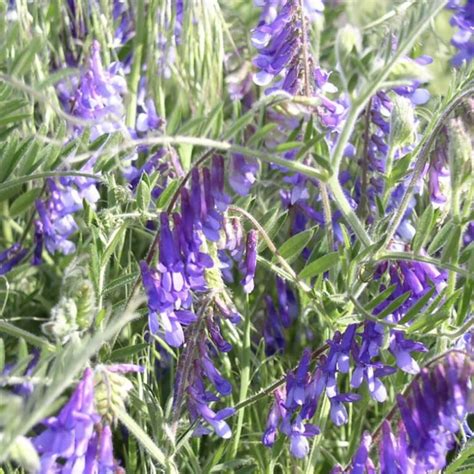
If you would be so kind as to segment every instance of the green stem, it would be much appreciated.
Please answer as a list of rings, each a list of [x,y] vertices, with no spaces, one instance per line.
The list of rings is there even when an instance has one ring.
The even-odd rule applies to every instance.
[[[9,206],[8,200],[4,200],[1,204],[1,215],[3,235],[5,242],[5,247],[7,247],[13,243],[13,237],[12,228],[10,223],[10,219]]]
[[[55,351],[55,346],[51,344],[45,339],[37,336],[31,333],[5,321],[0,321],[0,333],[4,333],[17,338],[23,338],[27,342],[34,346],[47,350],[51,352]]]
[[[240,384],[240,388],[239,403],[244,401],[247,397],[250,378],[251,345],[251,316],[247,303],[247,308],[243,331],[243,345],[240,353],[241,357]],[[239,445],[243,424],[245,412],[245,409],[241,409],[238,414],[237,425],[234,435],[231,453],[231,459],[235,458],[239,449]]]
[[[33,174],[26,176],[22,176],[5,182],[0,185],[0,193],[1,193],[13,187],[18,186],[33,180],[40,179],[45,179],[51,177],[71,176],[84,177],[91,178],[100,182],[103,178],[99,176],[93,174],[77,171],[51,171],[49,172],[44,172]]]
[[[151,457],[157,461],[161,465],[172,469],[170,472],[178,472],[175,467],[169,464],[169,460],[165,454],[154,442],[148,435],[124,409],[120,408],[115,410],[115,414],[120,421],[144,448]]]
[[[127,117],[126,122],[128,127],[134,128],[136,119],[137,101],[138,87],[141,75],[143,50],[145,45],[145,30],[146,24],[144,0],[137,0],[136,32],[134,40],[133,58],[133,64],[129,82],[129,91],[130,89],[129,101],[127,109]]]
[[[435,258],[423,255],[416,254],[412,254],[405,252],[385,251],[373,257],[373,261],[375,262],[387,260],[394,260],[417,261],[431,264],[449,271],[453,271],[465,277],[470,278],[474,278],[473,274],[467,270],[452,264],[445,262],[443,262]]]
[[[338,179],[337,174],[333,174],[328,181],[328,186],[332,193],[335,203],[341,212],[344,218],[364,246],[367,247],[371,245],[372,241],[364,227],[347,200]]]
[[[447,2],[447,0],[436,2],[432,0],[430,12],[420,18],[412,25],[413,27],[407,32],[404,40],[390,60],[372,82],[358,95],[361,97],[353,102],[347,118],[334,150],[331,162],[334,170],[334,174],[338,175],[340,166],[346,146],[351,136],[356,123],[360,114],[368,102],[388,76],[399,60],[402,57],[410,50],[416,40],[425,30],[431,24],[430,20],[436,16],[443,8]]]
[[[392,181],[391,176],[393,167],[395,148],[391,143],[387,154],[385,170],[384,181],[384,188],[382,200],[384,208],[385,208],[388,200],[390,191],[392,191]]]

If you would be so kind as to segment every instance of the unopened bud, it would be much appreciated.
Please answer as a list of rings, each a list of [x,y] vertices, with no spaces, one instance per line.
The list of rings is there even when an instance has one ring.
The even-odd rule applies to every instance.
[[[339,29],[337,36],[337,46],[339,53],[342,57],[345,57],[355,49],[356,51],[360,51],[362,46],[362,39],[361,35],[360,30],[349,24],[346,25]]]

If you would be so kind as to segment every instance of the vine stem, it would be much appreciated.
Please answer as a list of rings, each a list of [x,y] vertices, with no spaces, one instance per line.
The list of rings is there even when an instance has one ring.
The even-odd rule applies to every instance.
[[[341,212],[344,218],[359,239],[365,247],[372,245],[372,240],[346,198],[344,192],[337,176],[337,174],[333,174],[328,181],[328,185],[331,190],[335,203]]]
[[[452,100],[452,101],[439,117],[427,139],[423,143],[417,158],[411,179],[396,213],[390,222],[382,248],[386,248],[395,234],[403,218],[417,183],[420,178],[428,159],[428,157],[435,140],[448,117],[464,99],[474,93],[474,86],[473,84]]]
[[[307,22],[304,13],[304,0],[299,0],[299,12],[301,25],[303,58],[304,88],[304,92],[305,96],[311,96],[310,73],[310,59],[308,51],[308,39]],[[332,222],[332,216],[329,195],[326,184],[319,179],[318,182],[321,194],[325,224],[327,232],[328,246],[330,249],[334,249]]]
[[[361,196],[358,208],[358,213],[363,222],[365,222],[368,215],[369,210],[367,193],[369,181],[368,179],[369,165],[369,152],[370,130],[370,114],[372,106],[372,96],[368,102],[366,108],[364,128],[364,146],[362,160],[362,171]]]
[[[235,410],[237,411],[255,403],[261,399],[269,395],[274,391],[285,383],[287,375],[285,374],[268,386],[251,396],[235,405]],[[326,351],[330,346],[326,343],[315,350],[311,355],[312,360],[314,360]],[[291,370],[296,370],[296,367]]]
[[[417,39],[430,25],[430,19],[437,15],[443,8],[448,0],[439,1],[435,7],[431,6],[432,9],[429,14],[420,19],[413,26],[412,30],[407,33],[407,37],[387,64],[376,77],[360,94],[360,98],[353,101],[351,106],[345,123],[335,146],[331,162],[335,175],[338,175],[345,148],[348,143],[360,114],[363,110],[370,99],[376,92],[398,62],[409,50]]]

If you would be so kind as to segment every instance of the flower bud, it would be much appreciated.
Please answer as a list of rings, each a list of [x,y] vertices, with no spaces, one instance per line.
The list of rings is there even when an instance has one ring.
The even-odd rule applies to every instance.
[[[400,96],[395,96],[393,99],[393,107],[390,120],[390,141],[392,148],[400,148],[413,142],[416,128],[414,109],[410,101],[404,97]]]
[[[348,24],[339,29],[337,36],[337,48],[340,56],[345,57],[355,49],[360,52],[362,45],[362,38],[359,30],[353,26]]]

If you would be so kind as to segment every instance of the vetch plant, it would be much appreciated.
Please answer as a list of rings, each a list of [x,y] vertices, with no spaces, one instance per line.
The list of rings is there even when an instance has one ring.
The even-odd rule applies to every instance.
[[[473,464],[474,359],[473,258],[473,1],[467,0],[344,2],[325,0],[169,0],[73,2],[0,2],[0,468],[7,472],[49,473],[198,472],[392,473],[467,472]]]

